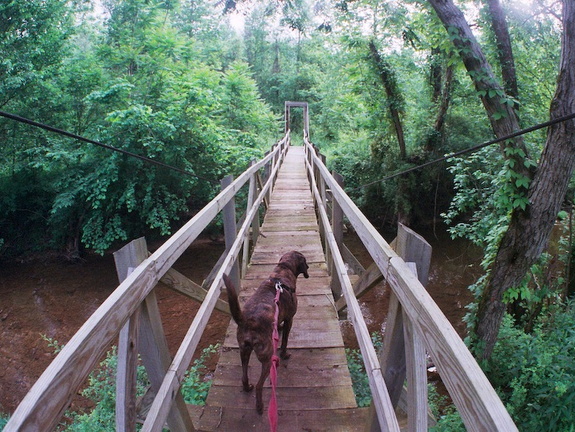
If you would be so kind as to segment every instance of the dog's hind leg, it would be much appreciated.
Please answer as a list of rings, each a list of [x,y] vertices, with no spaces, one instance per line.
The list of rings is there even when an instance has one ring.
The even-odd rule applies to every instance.
[[[262,362],[261,374],[256,386],[256,409],[257,413],[261,415],[263,412],[263,386],[265,381],[270,373],[271,363],[271,359],[268,359]]]
[[[280,349],[280,357],[285,360],[289,359],[291,355],[287,353],[287,345],[290,331],[291,331],[292,324],[293,320],[291,319],[285,319],[283,323],[282,332],[282,343]]]
[[[248,366],[250,358],[252,351],[252,347],[248,344],[244,344],[244,346],[240,348],[240,355],[242,366],[242,383],[244,392],[249,392],[253,389],[253,385],[249,384],[248,370]]]

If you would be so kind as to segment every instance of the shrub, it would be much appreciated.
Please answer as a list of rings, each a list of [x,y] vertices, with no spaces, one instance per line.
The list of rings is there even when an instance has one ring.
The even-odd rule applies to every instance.
[[[370,406],[372,398],[368,378],[361,353],[359,349],[354,349],[346,348],[346,356],[356,400],[358,407],[366,407]],[[377,350],[382,346],[382,337],[380,333],[373,332],[371,337],[375,348]]]
[[[9,417],[2,414],[0,414],[0,431],[2,431],[7,423],[9,419]]]
[[[190,368],[186,373],[180,389],[186,403],[197,405],[204,405],[212,382],[213,377],[208,374],[207,373],[206,361],[214,354],[218,352],[220,344],[211,345],[203,349],[201,356],[195,360]]]
[[[507,317],[500,331],[500,335],[491,359],[484,367],[488,376],[497,389],[519,429],[523,431],[575,431],[575,362],[575,303],[570,303],[565,306],[553,305],[539,317],[531,334],[514,326],[510,317]]]
[[[67,414],[71,420],[70,424],[59,429],[68,432],[103,432],[115,430],[116,373],[117,369],[117,358],[116,347],[113,347],[107,354],[106,358],[100,363],[99,367],[92,372],[88,380],[88,386],[82,391],[82,395],[94,402],[94,408],[89,412],[84,413],[72,412]],[[181,391],[186,403],[201,405],[205,404],[205,400],[211,384],[211,378],[207,374],[207,369],[205,364],[209,357],[218,351],[220,344],[215,344],[203,349],[201,356],[195,360],[186,374],[181,387]],[[147,374],[143,365],[139,365],[137,373],[137,396],[143,396],[149,384]],[[44,335],[41,336],[56,353],[60,351],[63,346],[59,345],[57,341]],[[0,416],[0,432],[8,420]]]

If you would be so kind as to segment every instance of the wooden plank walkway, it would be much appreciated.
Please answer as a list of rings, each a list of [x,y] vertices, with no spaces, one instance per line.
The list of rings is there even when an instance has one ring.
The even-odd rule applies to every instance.
[[[288,345],[292,357],[279,363],[277,397],[279,410],[278,431],[364,431],[368,410],[357,408],[353,391],[337,315],[334,304],[311,193],[306,174],[303,147],[290,147],[279,174],[265,219],[247,273],[242,281],[241,301],[250,296],[262,280],[267,278],[282,254],[296,249],[304,254],[310,267],[308,280],[299,276],[297,288],[298,307]],[[236,324],[231,320],[206,406],[200,409],[194,408],[195,427],[202,431],[269,431],[267,412],[270,394],[269,379],[264,389],[264,414],[260,416],[255,412],[255,390],[250,393],[243,392],[241,386],[241,363],[236,338]],[[262,366],[252,354],[249,373],[250,381],[256,383]]]

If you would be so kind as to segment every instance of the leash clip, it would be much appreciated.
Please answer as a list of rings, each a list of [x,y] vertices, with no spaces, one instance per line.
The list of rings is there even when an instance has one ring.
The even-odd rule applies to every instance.
[[[276,291],[280,291],[278,292],[283,293],[283,287],[280,281],[276,281],[275,287]]]

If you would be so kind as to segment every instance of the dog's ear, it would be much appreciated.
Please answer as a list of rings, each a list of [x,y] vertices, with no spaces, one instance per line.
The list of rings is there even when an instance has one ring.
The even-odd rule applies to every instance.
[[[305,278],[309,278],[308,270],[309,268],[306,259],[304,255],[298,252],[297,251],[298,257],[298,274],[303,274]]]

